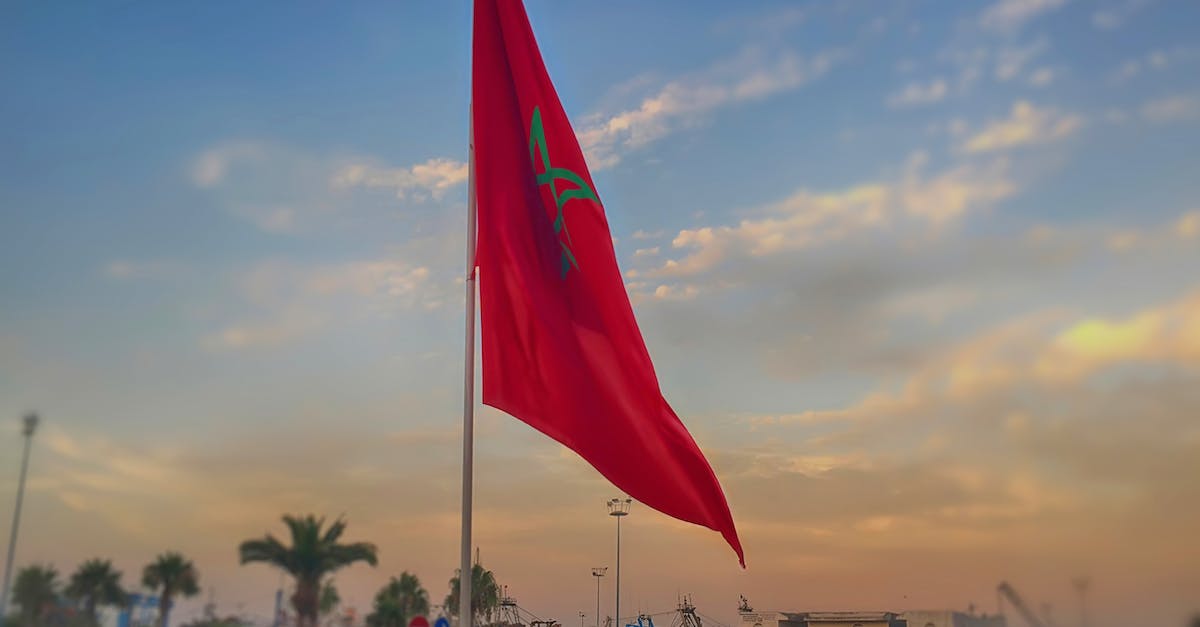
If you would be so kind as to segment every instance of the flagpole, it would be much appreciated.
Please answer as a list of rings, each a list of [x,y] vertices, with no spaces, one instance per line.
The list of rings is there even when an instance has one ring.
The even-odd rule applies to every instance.
[[[459,582],[459,627],[472,627],[473,618],[471,607],[473,571],[471,561],[471,549],[473,478],[473,446],[475,323],[475,290],[476,214],[475,164],[473,136],[473,115],[472,111],[469,134],[469,170],[466,261],[465,294],[465,344],[464,367],[463,436],[461,550]]]

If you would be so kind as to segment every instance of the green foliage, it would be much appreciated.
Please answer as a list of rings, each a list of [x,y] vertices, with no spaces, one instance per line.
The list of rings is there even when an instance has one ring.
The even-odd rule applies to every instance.
[[[472,568],[471,599],[472,614],[476,623],[483,619],[489,622],[499,605],[500,591],[492,572],[483,568],[480,564],[476,563]],[[450,579],[450,592],[444,602],[445,611],[451,616],[457,617],[459,608],[460,583],[458,573],[456,569],[456,575]]]
[[[429,599],[428,594],[415,575],[405,571],[398,578],[392,577],[387,584],[378,591],[374,599],[372,613],[367,616],[366,620],[369,627],[405,627],[412,618],[418,615],[425,615],[429,613]]]
[[[49,611],[54,608],[58,598],[60,585],[57,578],[59,573],[50,565],[31,565],[19,570],[12,589],[12,599],[20,609],[21,623],[26,626],[39,627],[44,624]]]
[[[319,615],[326,616],[335,610],[341,601],[340,595],[332,579],[327,579],[322,586],[319,598]]]
[[[84,603],[85,617],[90,624],[96,624],[96,610],[99,605],[113,605],[122,606],[127,603],[127,596],[120,584],[121,573],[113,569],[111,561],[98,559],[89,560],[80,565],[71,578],[65,592],[67,597]]]
[[[291,546],[287,546],[269,533],[263,539],[247,540],[239,546],[240,563],[261,562],[276,566],[293,576],[296,581],[296,589],[291,601],[302,624],[315,626],[320,606],[320,585],[325,576],[356,562],[363,561],[373,566],[377,564],[377,549],[373,544],[364,542],[341,545],[338,541],[347,526],[340,518],[325,529],[325,519],[310,514],[305,517],[286,515],[282,518],[291,535]]]

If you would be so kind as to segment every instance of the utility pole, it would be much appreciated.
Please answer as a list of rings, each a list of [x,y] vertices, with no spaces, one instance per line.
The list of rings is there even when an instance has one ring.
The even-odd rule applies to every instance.
[[[1080,627],[1088,627],[1088,618],[1086,604],[1086,595],[1091,581],[1086,577],[1076,577],[1072,582],[1079,598]]]
[[[25,439],[21,469],[7,554],[5,565],[3,581],[3,587],[0,591],[0,620],[7,616],[7,605],[10,589],[10,580],[18,535],[18,531],[31,446],[32,437],[39,421],[37,413],[29,413],[24,417],[22,432]]]

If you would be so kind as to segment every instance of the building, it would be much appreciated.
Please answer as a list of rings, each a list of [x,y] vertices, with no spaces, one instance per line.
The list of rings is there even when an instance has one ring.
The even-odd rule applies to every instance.
[[[897,613],[878,611],[830,611],[826,612],[741,612],[741,627],[907,627],[902,618]]]
[[[757,612],[749,611],[740,613],[740,627],[1007,627],[1003,615],[979,615],[949,610],[924,610],[899,613],[876,611],[783,612]]]
[[[906,621],[908,627],[1006,627],[1006,622],[1004,616],[998,614],[994,615],[978,615],[948,610],[920,610],[903,612],[903,617]]]

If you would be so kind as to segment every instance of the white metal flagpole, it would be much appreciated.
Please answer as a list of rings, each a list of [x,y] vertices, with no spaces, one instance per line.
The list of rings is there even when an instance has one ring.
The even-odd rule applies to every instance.
[[[475,161],[473,139],[473,113],[472,109],[469,136],[469,175],[466,260],[465,328],[463,435],[461,553],[459,583],[459,627],[471,627],[473,618],[471,605],[473,572],[471,558],[472,507],[473,487],[473,426],[474,404],[475,310],[476,291],[475,286],[476,212]]]

